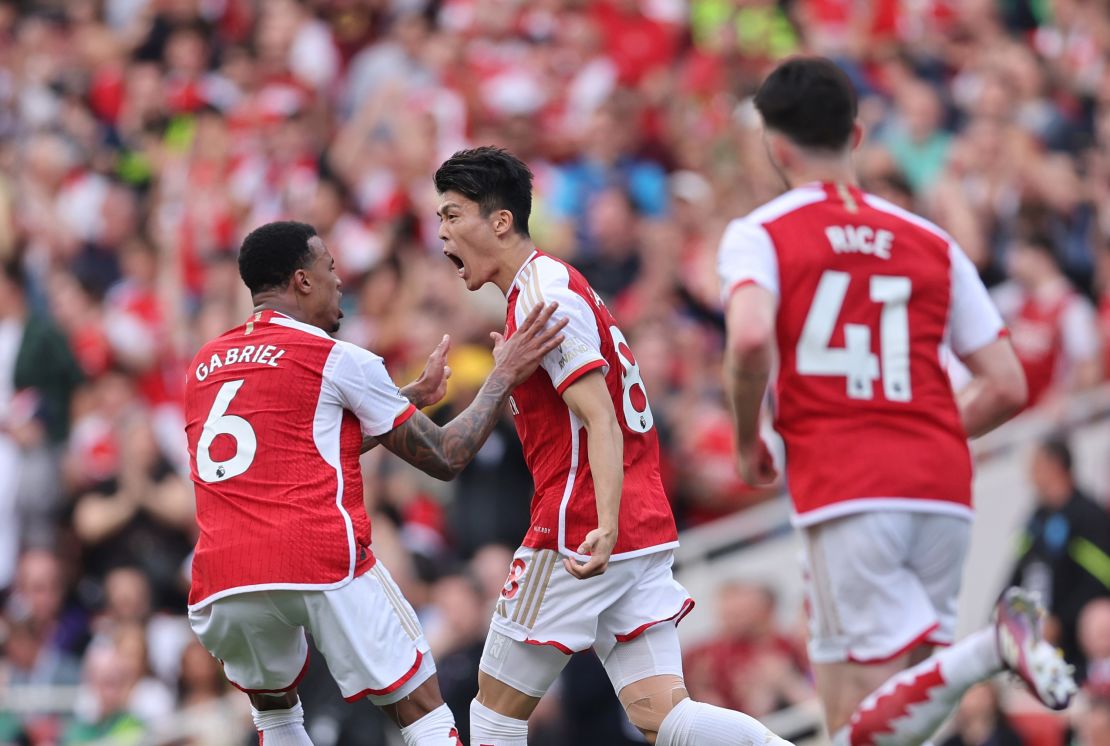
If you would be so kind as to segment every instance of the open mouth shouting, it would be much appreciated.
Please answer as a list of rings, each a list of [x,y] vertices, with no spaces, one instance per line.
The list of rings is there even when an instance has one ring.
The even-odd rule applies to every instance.
[[[466,275],[466,269],[464,263],[460,257],[445,248],[443,252],[448,259],[457,267],[457,273],[459,277],[465,279]]]

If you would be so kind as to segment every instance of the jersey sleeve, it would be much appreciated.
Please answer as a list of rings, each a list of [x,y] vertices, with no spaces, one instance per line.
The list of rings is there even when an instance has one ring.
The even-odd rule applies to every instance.
[[[382,358],[354,345],[340,342],[333,351],[324,370],[324,381],[339,405],[351,411],[359,418],[363,435],[376,436],[389,432],[404,422],[416,412],[416,408],[402,394],[386,370]]]
[[[982,282],[974,265],[959,247],[953,243],[949,245],[951,269],[951,292],[949,326],[949,341],[952,349],[959,357],[965,357],[1001,337],[1006,329],[999,312]]]
[[[718,252],[718,272],[721,286],[722,302],[727,304],[728,299],[736,288],[748,283],[754,283],[771,292],[777,300],[779,296],[779,282],[777,258],[770,236],[762,226],[749,220],[741,218],[731,221],[721,239]]]
[[[568,323],[563,330],[564,340],[560,346],[546,355],[541,363],[559,394],[574,382],[592,370],[601,369],[603,373],[607,372],[607,365],[601,349],[601,341],[596,317],[587,300],[569,288],[566,271],[561,267],[536,269],[534,280],[522,293],[516,305],[516,322],[518,327],[537,303],[558,302],[559,306],[552,318],[553,322],[567,317]]]

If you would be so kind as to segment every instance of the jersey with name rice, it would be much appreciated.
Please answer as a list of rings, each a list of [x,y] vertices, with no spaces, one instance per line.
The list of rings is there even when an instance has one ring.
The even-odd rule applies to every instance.
[[[202,347],[188,369],[186,384],[186,429],[200,532],[192,565],[191,610],[233,593],[268,589],[327,589],[339,587],[373,566],[370,522],[364,508],[359,457],[363,435],[379,436],[404,422],[416,410],[400,393],[377,356],[348,343],[334,340],[321,330],[272,311],[263,311]]]
[[[929,222],[882,199],[847,185],[811,184],[790,191],[728,226],[720,244],[719,269],[725,302],[737,288],[752,282],[770,291],[778,301],[776,332],[779,355],[774,423],[786,446],[788,483],[798,524],[805,525],[864,510],[891,509],[970,515],[972,461],[943,359],[946,347],[963,357],[998,339],[1005,328],[973,265],[951,237]]]
[[[536,488],[531,507],[531,524],[523,543],[525,547],[554,550],[574,557],[586,534],[598,525],[593,478],[588,457],[587,430],[561,397],[570,385],[592,371],[602,371],[623,437],[623,482],[618,539],[611,559],[618,560],[677,547],[676,525],[661,481],[658,437],[646,391],[633,352],[606,307],[579,272],[565,263],[536,251],[518,272],[508,296],[506,335],[511,336],[536,304],[559,302],[554,319],[568,318],[562,345],[546,355],[539,369],[511,393],[510,406]]]

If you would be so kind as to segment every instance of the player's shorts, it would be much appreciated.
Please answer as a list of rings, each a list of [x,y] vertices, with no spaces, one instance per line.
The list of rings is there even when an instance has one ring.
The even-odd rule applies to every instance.
[[[224,597],[188,614],[192,629],[211,654],[222,661],[227,678],[236,687],[250,694],[274,694],[296,688],[308,667],[306,632],[311,633],[345,699],[352,702],[365,697],[378,706],[401,700],[435,673],[435,666],[417,616],[381,562],[339,589],[323,591],[280,590],[247,592]]]
[[[920,512],[878,511],[854,514],[802,528],[810,634],[809,655],[813,663],[855,662],[860,663],[884,663],[921,645],[950,645],[954,640],[957,602],[972,524],[964,517]]]
[[[509,638],[530,644],[551,646],[566,654],[593,648],[603,660],[615,644],[635,638],[653,625],[665,623],[678,624],[694,605],[689,593],[673,576],[673,552],[668,550],[612,562],[602,575],[580,580],[566,571],[561,554],[551,550],[538,550],[522,547],[515,553],[505,585],[495,607],[491,627]]]

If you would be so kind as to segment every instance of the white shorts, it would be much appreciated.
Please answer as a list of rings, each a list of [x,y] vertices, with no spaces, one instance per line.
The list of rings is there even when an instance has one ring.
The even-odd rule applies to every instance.
[[[435,667],[418,618],[381,562],[339,589],[323,591],[280,590],[247,592],[224,597],[188,614],[192,629],[209,652],[223,663],[225,673],[231,684],[250,694],[280,693],[295,688],[308,668],[308,650],[305,632],[311,633],[345,699],[351,702],[366,697],[376,705],[390,704],[404,698],[435,673]]]
[[[656,623],[678,623],[695,606],[689,594],[672,574],[673,552],[668,550],[610,563],[604,574],[583,581],[569,574],[563,565],[563,556],[552,550],[538,550],[522,547],[515,553],[505,585],[495,607],[491,627],[509,638],[535,645],[548,645],[568,654],[593,647],[603,660],[616,643],[631,640]]]
[[[805,571],[810,633],[809,656],[813,663],[855,662],[860,663],[884,663],[922,644],[943,646],[953,643],[956,620],[956,607],[971,530],[971,521],[957,516],[916,512],[878,511],[840,517],[801,529],[805,553]]]

